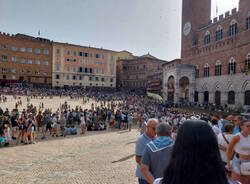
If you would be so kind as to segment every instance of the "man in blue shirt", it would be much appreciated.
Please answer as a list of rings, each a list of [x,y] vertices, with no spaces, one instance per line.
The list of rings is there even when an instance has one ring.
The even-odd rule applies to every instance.
[[[143,154],[145,148],[148,143],[154,139],[156,133],[155,132],[156,127],[158,123],[158,120],[156,119],[149,119],[147,122],[146,131],[137,139],[136,144],[136,151],[135,149],[136,155],[136,161],[137,165],[136,172],[136,176],[138,179],[139,184],[147,184],[147,182],[143,176],[141,172],[141,161]]]
[[[156,132],[157,136],[153,141],[149,142],[144,150],[143,156],[141,160],[141,171],[143,175],[148,182],[149,183],[153,183],[156,178],[160,178],[164,176],[163,175],[164,170],[168,164],[170,159],[172,150],[174,143],[174,142],[171,137],[171,126],[165,123],[160,123],[162,124],[158,124],[156,128]]]

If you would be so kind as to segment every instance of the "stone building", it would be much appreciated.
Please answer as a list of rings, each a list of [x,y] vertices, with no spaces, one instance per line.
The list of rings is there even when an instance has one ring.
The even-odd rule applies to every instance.
[[[163,77],[162,66],[161,68],[153,73],[148,75],[147,78],[147,92],[157,94],[161,96],[162,96],[162,81]]]
[[[124,52],[118,52],[110,50],[76,45],[65,43],[53,42],[53,72],[52,87],[63,87],[70,86],[87,87],[91,86],[100,87],[107,87],[116,88],[116,60],[123,57],[128,53]]]
[[[156,58],[149,54],[139,57],[135,57],[132,59],[128,59],[118,60],[118,64],[119,68],[117,70],[117,85],[119,88],[129,90],[141,92],[145,93],[147,88],[147,86],[148,76],[161,69],[162,68],[162,64],[166,62],[166,61]]]
[[[42,38],[36,38],[28,35],[20,34],[12,35],[0,32],[0,79],[1,85],[8,85],[12,83],[23,83],[35,85],[39,86],[43,85],[47,86],[51,86],[52,81],[51,78],[52,70],[51,72],[52,64],[52,43],[50,40]]]
[[[171,77],[175,87],[175,91],[174,102],[178,101],[184,98],[189,101],[201,103],[213,103],[217,105],[223,105],[227,104],[230,107],[245,107],[250,104],[250,29],[250,0],[240,0],[238,11],[236,8],[211,20],[211,0],[184,0],[182,10],[182,38],[181,61],[175,70],[164,67],[164,77],[165,99],[168,99],[168,83]],[[169,75],[172,71],[173,73]]]

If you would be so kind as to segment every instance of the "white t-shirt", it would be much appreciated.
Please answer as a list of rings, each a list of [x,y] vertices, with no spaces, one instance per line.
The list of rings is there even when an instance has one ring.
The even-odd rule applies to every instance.
[[[228,147],[228,145],[224,138],[223,137],[221,132],[217,137],[218,143],[220,145],[226,148]],[[226,152],[220,149],[219,152],[220,150],[220,154],[223,162],[227,162],[226,156]],[[224,134],[226,139],[227,139],[228,142],[232,142],[231,141],[234,136],[233,134]]]
[[[83,115],[80,119],[81,123],[81,125],[85,125],[85,120]]]
[[[216,125],[215,125],[213,126],[212,127],[212,128],[214,132],[216,135],[217,136],[221,133],[221,129]]]

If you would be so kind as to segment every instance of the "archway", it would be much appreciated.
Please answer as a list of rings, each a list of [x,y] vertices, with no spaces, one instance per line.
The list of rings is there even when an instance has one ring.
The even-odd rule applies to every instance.
[[[167,86],[167,90],[168,96],[167,94],[168,100],[169,101],[170,101],[174,102],[174,98],[175,86],[175,81],[173,76],[170,76],[168,79]]]
[[[195,91],[194,96],[194,102],[198,102],[199,100],[199,92],[197,91]]]
[[[221,92],[220,91],[216,91],[215,94],[215,102],[216,106],[222,105],[221,104]]]
[[[180,90],[181,94],[180,99],[181,100],[189,101],[189,81],[188,77],[183,77],[181,78],[179,84],[180,82]]]
[[[204,102],[209,102],[209,93],[210,92],[206,91],[204,93]]]
[[[249,91],[245,91],[245,105],[250,105],[250,91],[248,90]]]

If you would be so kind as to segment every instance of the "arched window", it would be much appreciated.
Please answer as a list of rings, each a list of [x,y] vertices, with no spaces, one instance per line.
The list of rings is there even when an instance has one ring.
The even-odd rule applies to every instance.
[[[235,104],[235,92],[233,91],[229,91],[228,94],[228,104]]]
[[[195,67],[195,78],[199,78],[199,68],[197,64]]]
[[[229,36],[235,36],[238,32],[237,23],[235,19],[233,19],[230,24],[229,31]]]
[[[218,60],[217,59],[215,66],[215,76],[220,76],[221,74],[221,62]]]
[[[250,105],[250,91],[249,90],[245,92],[245,105]]]
[[[210,42],[210,32],[208,30],[205,34],[204,40],[204,44],[209,44]]]
[[[228,68],[228,74],[235,74],[236,72],[236,63],[235,58],[231,57],[229,61]]]
[[[250,70],[250,54],[249,52],[246,58],[245,65],[245,73],[247,74]]]
[[[207,62],[204,66],[204,77],[209,77],[209,64]]]
[[[250,10],[246,19],[246,29],[249,30],[250,30]]]
[[[215,37],[216,41],[222,40],[223,36],[223,31],[222,26],[219,25],[216,30],[216,39]]]

